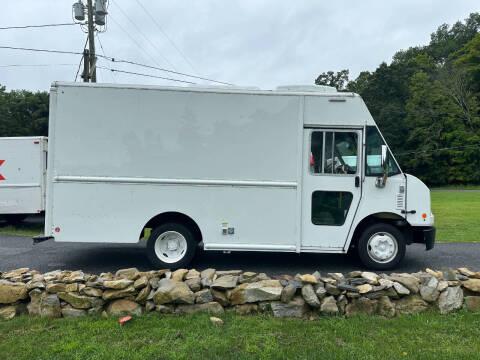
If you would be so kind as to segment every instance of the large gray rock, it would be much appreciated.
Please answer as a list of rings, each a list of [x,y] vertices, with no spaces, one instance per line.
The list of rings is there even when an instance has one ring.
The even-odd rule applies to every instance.
[[[213,302],[214,300],[212,293],[210,289],[204,289],[195,293],[195,302],[199,304]]]
[[[5,306],[0,306],[0,320],[10,320],[14,318],[17,314],[17,310],[15,305],[9,305]]]
[[[463,287],[464,287],[469,290],[476,293],[480,293],[480,279],[470,279],[466,281],[465,281],[462,283]]]
[[[211,268],[203,270],[200,274],[200,277],[203,279],[209,279],[213,281],[214,278],[216,274],[216,270]]]
[[[171,303],[188,304],[193,304],[195,300],[195,296],[188,286],[183,282],[173,280],[164,278],[159,281],[159,286],[154,295],[153,300],[156,305]]]
[[[102,297],[103,293],[103,290],[97,288],[89,287],[84,287],[80,292],[80,294],[92,297]]]
[[[424,312],[428,310],[429,306],[427,302],[422,299],[419,295],[411,295],[394,301],[395,306],[397,314],[403,315],[404,314],[411,314]]]
[[[179,269],[175,271],[174,271],[171,276],[171,280],[178,281],[183,281],[185,277],[188,272],[188,270],[186,269]]]
[[[253,283],[245,283],[238,286],[230,292],[230,301],[232,305],[236,305],[240,304],[258,302],[263,301],[280,300],[281,294],[283,288],[279,280],[266,280]]]
[[[440,294],[440,293],[437,288],[439,283],[438,279],[434,276],[430,276],[430,278],[426,279],[423,285],[420,286],[420,294],[422,298],[423,299],[428,302],[433,302],[437,300]]]
[[[141,289],[135,299],[136,302],[142,304],[144,304],[148,299],[151,289],[150,285],[147,285],[147,286]]]
[[[462,308],[463,302],[463,290],[459,287],[448,287],[445,291],[441,293],[438,302],[438,307],[441,314],[445,314]]]
[[[480,311],[480,296],[467,296],[465,300],[467,310],[472,311]]]
[[[31,316],[35,316],[56,318],[61,317],[61,308],[59,299],[56,294],[50,294],[42,291],[38,289],[33,289],[29,294],[31,300],[27,306],[28,312]]]
[[[119,299],[111,302],[108,306],[106,310],[109,315],[117,316],[122,315],[130,314],[137,315],[141,315],[144,309],[137,303],[129,300],[123,299]]]
[[[399,296],[403,296],[408,295],[410,294],[410,290],[408,289],[400,283],[398,282],[393,282],[393,287],[396,292]]]
[[[79,309],[87,309],[99,305],[99,301],[103,303],[101,299],[93,297],[84,296],[77,293],[69,293],[59,292],[57,295],[59,299],[66,301],[68,303],[73,307]]]
[[[26,299],[28,295],[27,290],[27,285],[23,283],[19,282],[12,282],[4,280],[0,280],[0,304],[11,304],[23,299]]]
[[[230,302],[225,292],[219,290],[211,289],[211,291],[214,301],[218,302],[219,303],[223,306],[227,306],[231,303]]]
[[[201,278],[197,277],[196,278],[192,278],[185,280],[185,284],[194,292],[195,292],[199,291],[202,287],[201,282]]]
[[[307,304],[315,308],[317,308],[321,305],[319,300],[315,293],[315,292],[311,284],[307,284],[302,287],[302,288],[301,292],[304,299]]]
[[[77,292],[79,288],[77,283],[72,283],[68,284],[64,283],[48,283],[46,286],[46,291],[50,293],[69,292]]]
[[[416,294],[420,293],[419,292],[419,279],[414,276],[410,274],[404,273],[400,274],[394,274],[390,275],[390,279],[401,284],[408,289],[411,293]],[[399,291],[396,288],[397,292]]]
[[[296,287],[290,284],[287,284],[282,290],[280,300],[284,303],[288,303],[292,300],[295,295],[296,291]]]
[[[66,283],[73,283],[84,282],[85,280],[85,274],[81,271],[73,271],[68,275],[63,278],[63,281]]]
[[[70,317],[80,317],[88,315],[86,310],[78,309],[76,309],[72,307],[64,307],[66,308],[62,308],[61,312],[63,317],[67,318]]]
[[[126,288],[119,290],[109,289],[104,291],[102,297],[105,300],[110,300],[122,298],[133,295],[136,291],[133,285],[131,285]]]
[[[301,318],[308,312],[308,308],[303,298],[298,296],[288,303],[284,303],[279,301],[275,301],[271,302],[271,308],[275,318]]]
[[[103,286],[107,289],[121,290],[126,288],[135,283],[133,282],[135,281],[124,278],[123,279],[117,280],[110,280],[104,281]]]
[[[338,314],[339,310],[335,299],[333,296],[328,296],[322,300],[320,308],[321,313],[326,314]]]
[[[139,273],[139,270],[136,268],[128,268],[124,269],[121,269],[116,272],[115,276],[129,279],[133,279],[137,277]]]
[[[383,296],[378,299],[377,310],[376,310],[378,315],[386,317],[394,317],[396,312],[395,310],[395,306],[394,305],[388,296]]]
[[[178,305],[176,308],[175,312],[178,312],[184,314],[189,314],[201,312],[202,313],[210,313],[216,315],[225,313],[224,312],[224,310],[222,306],[217,302],[208,302],[208,303],[189,305]]]
[[[258,312],[258,305],[256,304],[243,304],[239,305],[236,305],[235,308],[235,313],[238,315],[247,315],[254,314]]]
[[[374,315],[377,309],[378,301],[362,297],[359,298],[353,299],[351,303],[346,306],[346,316],[349,317],[361,314]]]
[[[195,269],[190,269],[185,276],[185,280],[193,279],[196,278],[200,278],[200,272],[199,272]]]
[[[238,276],[232,275],[225,275],[221,277],[220,277],[215,280],[211,286],[212,288],[221,290],[232,289],[236,287],[238,282]]]
[[[342,289],[336,288],[338,287],[331,283],[326,283],[325,285],[325,289],[328,294],[335,295],[335,296],[340,295],[343,291]]]

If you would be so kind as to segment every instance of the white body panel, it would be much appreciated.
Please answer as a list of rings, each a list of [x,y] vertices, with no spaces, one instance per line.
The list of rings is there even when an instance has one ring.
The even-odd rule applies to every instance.
[[[46,137],[11,137],[9,138],[0,138],[0,181],[0,214],[29,214],[38,213],[45,210],[45,189],[46,155],[47,141]]]
[[[341,180],[333,176],[307,180],[305,170],[309,151],[303,137],[313,128],[349,129],[358,133],[359,149],[364,142],[363,128],[376,125],[361,98],[356,94],[301,90],[264,91],[251,89],[188,88],[54,83],[50,98],[49,159],[45,235],[54,236],[56,241],[129,243],[138,241],[142,229],[149,220],[162,213],[175,212],[187,215],[199,226],[206,250],[227,250],[345,252],[351,239],[355,224],[373,212],[393,212],[400,218],[402,209],[395,209],[394,183],[382,189],[375,188],[374,178],[364,178],[362,160],[357,161],[362,186],[354,187],[355,176],[346,176]],[[309,212],[308,197],[317,186],[325,190],[346,190],[354,193],[354,202],[343,227],[311,227],[307,220]],[[89,116],[74,111],[78,102],[96,110]],[[364,194],[367,185],[371,188],[373,204]],[[233,228],[233,234],[223,235],[223,226]],[[398,178],[405,179],[402,173]],[[363,158],[361,149],[359,159]]]

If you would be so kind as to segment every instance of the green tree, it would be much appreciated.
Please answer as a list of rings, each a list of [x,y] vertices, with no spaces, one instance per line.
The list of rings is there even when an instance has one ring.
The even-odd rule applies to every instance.
[[[320,74],[315,81],[315,85],[321,85],[335,87],[339,91],[344,91],[348,83],[349,70],[342,70],[338,72],[329,71],[325,73]]]

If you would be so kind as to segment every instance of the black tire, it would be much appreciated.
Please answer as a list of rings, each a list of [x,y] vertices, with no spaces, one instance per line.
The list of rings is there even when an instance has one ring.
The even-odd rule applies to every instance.
[[[384,223],[378,223],[372,225],[365,229],[358,242],[358,254],[363,264],[370,269],[375,270],[384,270],[391,269],[398,265],[404,258],[406,250],[406,242],[403,234],[399,229],[392,225]],[[396,254],[390,259],[388,259],[383,262],[375,258],[368,246],[369,240],[376,234],[380,235],[385,234],[389,235],[396,244],[397,248]]]
[[[194,257],[197,245],[197,242],[191,230],[186,226],[180,223],[165,223],[153,229],[148,239],[146,248],[147,252],[147,256],[154,267],[164,269],[177,269],[186,267]],[[177,261],[173,262],[165,262],[156,254],[155,245],[160,236],[170,231],[180,233],[186,241],[186,249],[183,253],[183,257]]]

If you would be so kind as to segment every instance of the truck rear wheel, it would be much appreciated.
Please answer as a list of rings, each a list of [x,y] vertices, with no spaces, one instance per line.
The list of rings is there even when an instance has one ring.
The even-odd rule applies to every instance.
[[[153,229],[147,242],[147,255],[152,264],[158,268],[164,268],[175,269],[185,267],[190,263],[194,256],[197,245],[195,238],[190,229],[184,225],[179,223],[165,223]]]
[[[364,265],[373,270],[384,270],[393,268],[401,262],[405,255],[406,247],[404,236],[396,227],[385,223],[378,223],[367,228],[361,236],[358,243],[358,253],[360,258]]]

